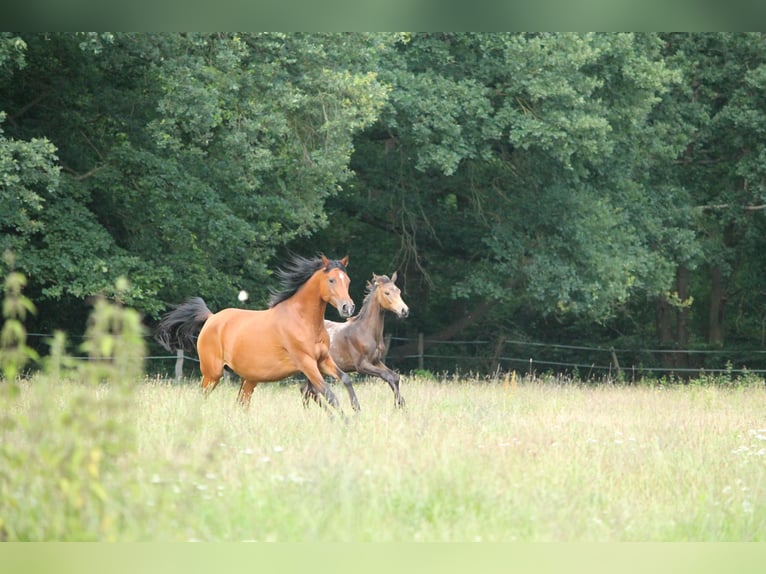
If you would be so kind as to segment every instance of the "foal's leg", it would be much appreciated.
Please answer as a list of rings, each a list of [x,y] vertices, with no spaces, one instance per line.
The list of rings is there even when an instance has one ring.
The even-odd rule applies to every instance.
[[[252,392],[259,382],[250,380],[243,379],[238,395],[238,401],[245,409],[249,408]]]
[[[379,377],[386,381],[391,388],[394,394],[394,398],[395,406],[400,408],[405,406],[405,399],[400,395],[399,384],[400,378],[399,374],[389,368],[381,362],[374,363],[366,361],[359,365],[358,372],[365,374]]]
[[[344,385],[347,391],[349,398],[351,404],[353,409],[358,412],[360,411],[360,406],[352,384],[352,380],[349,374],[343,371],[339,370],[340,374],[340,378]]]
[[[344,384],[349,396],[350,402],[353,410],[360,411],[360,406],[352,384],[351,377],[346,373],[340,370],[340,379]],[[304,382],[301,390],[303,397],[304,406],[308,407],[308,402],[311,398],[318,403],[318,397],[315,390],[313,388],[308,382]]]
[[[360,411],[360,406],[354,389],[352,383],[351,377],[346,372],[342,372],[341,379],[347,391],[353,410]]]

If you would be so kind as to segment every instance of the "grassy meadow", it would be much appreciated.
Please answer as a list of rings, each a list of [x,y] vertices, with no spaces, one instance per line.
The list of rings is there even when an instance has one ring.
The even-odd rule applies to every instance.
[[[223,382],[209,397],[202,396],[196,381],[145,380],[122,384],[62,382],[41,378],[19,383],[14,392],[1,393],[0,492],[0,537],[7,540],[224,541],[766,541],[766,389],[761,380],[732,385],[587,385],[560,379],[481,380],[402,377],[406,410],[394,410],[391,390],[381,380],[356,381],[362,413],[353,415],[343,386],[333,386],[349,419],[332,418],[314,405],[303,409],[297,384],[263,384],[256,388],[248,413],[236,405],[236,385]]]

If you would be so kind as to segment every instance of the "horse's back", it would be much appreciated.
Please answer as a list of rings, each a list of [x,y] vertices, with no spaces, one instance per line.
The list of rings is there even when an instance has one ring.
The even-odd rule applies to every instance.
[[[288,350],[290,343],[286,335],[286,330],[280,328],[280,317],[274,312],[273,308],[264,310],[248,310],[229,308],[218,312],[210,317],[200,333],[198,344],[200,359],[203,353],[215,360],[227,365],[243,378],[255,381],[272,381],[279,380],[297,371],[296,365]]]
[[[213,320],[222,322],[240,323],[259,322],[263,322],[268,316],[270,314],[268,309],[260,310],[253,310],[234,308],[226,308],[213,315],[209,320]]]
[[[270,313],[266,310],[249,310],[233,308],[226,308],[210,316],[199,335],[200,341],[204,342],[213,338],[224,344],[241,338],[258,339],[271,330]]]

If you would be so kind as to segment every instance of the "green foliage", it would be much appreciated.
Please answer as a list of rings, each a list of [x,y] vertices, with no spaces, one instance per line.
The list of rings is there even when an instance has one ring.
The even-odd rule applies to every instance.
[[[269,260],[286,241],[309,234],[327,223],[323,204],[352,173],[348,170],[353,134],[371,123],[385,100],[386,88],[373,69],[388,40],[384,34],[27,34],[18,39],[3,38],[6,50],[20,45],[26,65],[1,78],[0,109],[8,113],[4,127],[13,139],[0,140],[0,176],[15,177],[12,201],[0,209],[3,240],[16,248],[20,268],[27,272],[44,302],[83,298],[109,290],[119,276],[130,277],[132,287],[124,301],[151,316],[192,293],[202,294],[216,307],[227,305],[244,284],[263,285],[255,303],[268,297]],[[26,157],[11,148],[24,146]]]
[[[690,203],[696,207],[689,225],[696,233],[701,249],[697,257],[698,267],[692,287],[692,296],[701,304],[691,307],[691,322],[703,335],[711,328],[708,308],[711,303],[729,300],[732,311],[720,317],[735,337],[763,342],[761,320],[764,299],[763,208],[765,198],[763,154],[766,117],[764,112],[763,77],[766,66],[763,35],[743,33],[708,33],[703,34],[671,34],[666,37],[665,59],[678,63],[685,73],[685,82],[668,102],[694,126],[695,131],[674,172],[674,177],[690,194]],[[720,291],[714,293],[709,280],[711,272],[720,272],[723,285]]]
[[[42,229],[41,214],[44,208],[46,193],[57,186],[59,173],[58,169],[55,165],[55,147],[45,138],[34,138],[28,141],[24,141],[6,138],[1,127],[7,116],[0,109],[0,188],[3,200],[0,210],[0,227],[3,231],[0,241],[0,250],[17,249]]]
[[[3,256],[10,270],[4,282],[4,295],[2,308],[3,322],[2,330],[0,330],[0,367],[8,387],[13,387],[24,366],[30,361],[36,361],[38,357],[37,353],[26,344],[26,331],[23,323],[28,313],[35,313],[35,307],[31,300],[23,295],[22,291],[27,282],[24,275],[13,270],[14,256],[10,251],[6,251]]]
[[[91,316],[84,348],[89,352],[89,360],[76,362],[65,353],[65,336],[58,333],[52,343],[52,352],[44,364],[44,371],[33,378],[19,383],[9,378],[0,386],[0,516],[0,537],[4,540],[30,541],[35,540],[116,540],[123,526],[127,511],[119,500],[132,483],[130,460],[135,451],[133,385],[141,377],[144,352],[143,332],[137,312],[99,299]],[[7,289],[4,308],[10,308],[19,304],[17,293]],[[16,404],[23,395],[31,403],[21,417]],[[59,402],[56,390],[63,384],[71,385],[71,391]],[[8,366],[8,349],[3,347],[1,357]],[[109,382],[108,387],[101,384],[102,379]],[[125,285],[118,285],[117,290],[124,290]]]
[[[25,56],[26,44],[21,37],[15,36],[8,32],[0,32],[0,80],[3,80],[12,74],[15,69],[21,69],[26,65]]]
[[[436,332],[456,328],[475,307],[492,307],[491,318],[476,319],[475,330],[523,331],[558,336],[561,324],[587,336],[595,325],[655,341],[655,304],[673,303],[665,295],[679,291],[692,305],[679,309],[697,341],[706,339],[710,304],[728,302],[721,319],[739,340],[763,341],[764,271],[764,97],[764,34],[545,33],[291,34],[2,33],[0,41],[0,249],[13,248],[39,310],[35,328],[49,332],[77,321],[83,299],[98,294],[113,296],[118,277],[131,279],[121,299],[153,320],[170,304],[202,294],[214,309],[235,304],[236,292],[247,287],[254,307],[265,305],[273,269],[286,251],[350,253],[360,297],[365,277],[398,269],[415,314],[397,332]],[[676,285],[679,268],[690,273],[687,291]],[[710,272],[720,273],[724,289],[711,289]]]
[[[89,319],[82,348],[88,355],[89,361],[83,369],[83,374],[94,382],[101,380],[131,380],[140,378],[143,374],[143,358],[146,353],[144,338],[144,330],[140,316],[135,310],[111,303],[103,298],[99,298],[95,303],[93,312]],[[123,277],[116,286],[117,292],[127,292],[129,284]]]
[[[683,190],[672,186],[663,173],[685,147],[685,125],[660,107],[664,97],[682,80],[682,72],[663,60],[661,39],[655,34],[417,34],[399,45],[386,79],[392,82],[391,97],[378,123],[358,139],[353,164],[359,182],[346,195],[330,200],[334,210],[367,224],[366,233],[378,235],[386,230],[400,239],[380,244],[390,248],[387,265],[402,268],[415,294],[414,309],[428,304],[428,316],[412,317],[419,330],[433,331],[454,321],[479,300],[494,300],[494,314],[511,316],[520,308],[565,320],[608,321],[631,299],[667,291],[674,277],[676,261],[692,259],[697,249]],[[330,233],[319,233],[321,243],[334,241]]]

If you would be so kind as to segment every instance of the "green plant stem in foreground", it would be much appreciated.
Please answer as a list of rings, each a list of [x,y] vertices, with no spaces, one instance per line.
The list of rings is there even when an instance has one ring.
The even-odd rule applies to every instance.
[[[120,421],[100,420],[92,401],[126,401],[118,388],[38,381],[23,384],[20,397],[7,397],[2,407],[18,423],[2,428],[2,443],[15,445],[12,456],[0,460],[3,481],[0,510],[3,537],[10,540],[418,541],[766,541],[766,429],[762,407],[766,394],[762,384],[726,389],[715,387],[592,387],[560,382],[522,381],[514,389],[494,382],[416,380],[404,377],[402,390],[408,405],[402,413],[393,408],[390,390],[379,381],[357,385],[363,412],[344,423],[317,408],[302,408],[297,385],[265,384],[257,387],[249,413],[236,406],[236,386],[224,384],[204,399],[197,384],[179,385],[161,381],[138,382]],[[42,449],[53,462],[33,464]],[[347,396],[336,389],[347,411]],[[67,448],[80,457],[68,460]],[[67,495],[61,477],[70,483]]]

